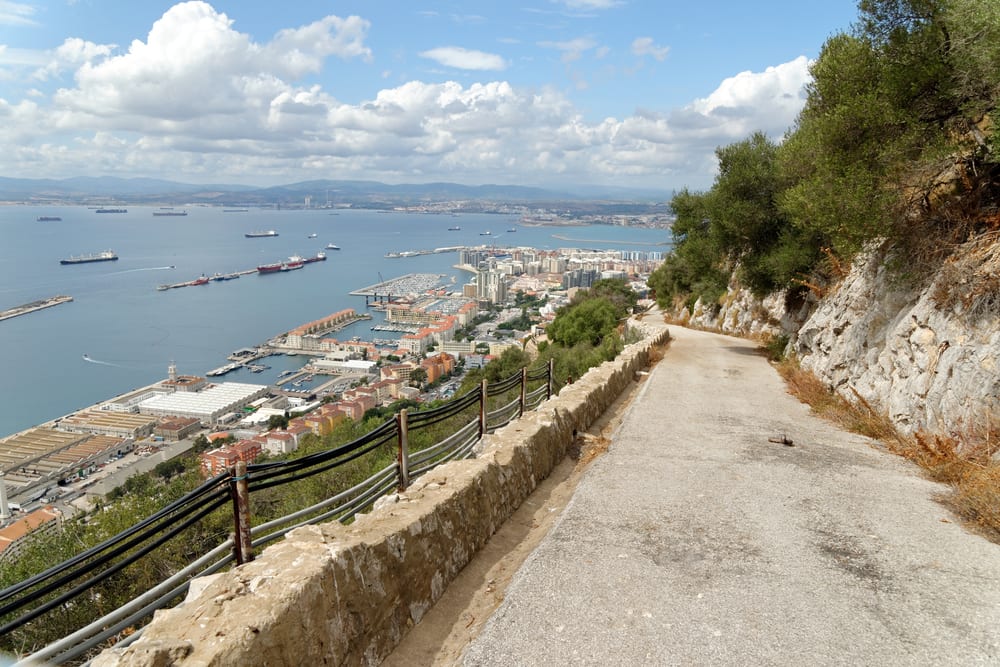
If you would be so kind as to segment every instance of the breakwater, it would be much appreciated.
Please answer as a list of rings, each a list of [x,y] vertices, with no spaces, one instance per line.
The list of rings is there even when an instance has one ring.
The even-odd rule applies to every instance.
[[[6,310],[0,311],[0,321],[8,319],[65,303],[73,301],[73,297],[62,295],[35,301]]]

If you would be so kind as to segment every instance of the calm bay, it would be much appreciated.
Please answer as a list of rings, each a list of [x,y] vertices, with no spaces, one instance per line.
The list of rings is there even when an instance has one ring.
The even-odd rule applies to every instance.
[[[166,377],[167,365],[175,363],[180,373],[200,374],[226,363],[226,356],[235,349],[257,345],[278,334],[346,307],[364,312],[365,300],[348,292],[407,273],[435,273],[456,289],[471,276],[452,267],[458,260],[457,252],[387,259],[385,253],[464,245],[529,246],[542,249],[578,247],[665,252],[669,231],[599,225],[554,228],[519,226],[515,216],[476,214],[416,214],[359,210],[263,210],[227,212],[220,208],[189,207],[186,216],[152,216],[156,208],[127,206],[128,213],[99,213],[86,207],[0,206],[0,310],[56,295],[70,295],[75,301],[0,322],[0,438]],[[237,279],[157,292],[156,286],[249,269],[293,255],[309,256],[325,251],[328,261],[309,264],[301,270],[269,275],[248,274]],[[119,261],[62,266],[60,259],[110,249],[118,253]],[[360,322],[336,334],[340,338],[372,339],[371,322]],[[243,370],[226,376],[225,380],[266,383],[273,375],[258,377]],[[304,359],[279,358],[273,364],[273,373],[303,364]],[[275,229],[279,235],[271,238],[244,238],[246,232]],[[59,221],[36,221],[39,216],[60,217]],[[324,250],[328,242],[341,250]]]

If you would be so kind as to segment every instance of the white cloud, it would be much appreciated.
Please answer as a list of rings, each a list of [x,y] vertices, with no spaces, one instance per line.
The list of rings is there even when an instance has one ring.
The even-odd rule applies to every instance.
[[[648,37],[639,37],[634,40],[631,46],[633,54],[641,57],[649,55],[661,62],[665,59],[669,51],[669,47],[662,47],[655,45],[652,38]]]
[[[623,4],[622,0],[557,0],[569,9],[578,10],[596,10],[609,9]]]
[[[87,63],[110,56],[117,45],[100,45],[77,38],[67,38],[62,44],[49,54],[49,59],[45,66],[35,70],[34,78],[44,80],[57,75],[66,69],[75,68]]]
[[[20,67],[26,66],[37,67],[44,65],[47,61],[49,57],[47,53],[41,50],[9,47],[5,45],[0,45],[0,64],[9,65]]]
[[[805,85],[810,81],[809,62],[804,55],[794,60],[774,67],[769,67],[763,72],[753,72],[745,71],[726,79],[706,98],[697,100],[689,106],[688,111],[717,121],[728,137],[740,137],[758,129],[763,130],[774,136],[778,136],[791,126],[805,102]]]
[[[124,54],[96,63],[86,63],[76,72],[77,88],[58,90],[54,97],[58,105],[69,113],[78,115],[80,124],[123,124],[136,131],[169,132],[185,131],[213,133],[223,125],[228,133],[239,132],[244,123],[233,120],[255,112],[270,115],[272,101],[282,94],[292,94],[292,85],[286,82],[320,70],[326,56],[370,58],[371,52],[362,42],[369,23],[354,16],[346,19],[330,16],[301,28],[282,30],[267,44],[254,43],[248,36],[232,29],[232,20],[203,2],[184,2],[173,7],[154,23],[145,42],[135,39]]]
[[[803,102],[803,86],[809,78],[805,57],[761,72],[743,72],[722,82],[711,94],[680,109],[637,110],[626,118],[586,119],[562,90],[519,87],[502,80],[474,83],[410,81],[387,87],[365,100],[350,103],[337,99],[335,90],[312,80],[329,56],[365,61],[373,56],[364,43],[369,24],[358,18],[327,17],[303,27],[281,31],[263,44],[234,29],[231,19],[202,2],[187,2],[171,8],[152,26],[145,41],[135,40],[122,52],[81,40],[68,40],[34,67],[75,68],[74,83],[53,94],[14,102],[0,98],[0,145],[11,148],[0,156],[0,171],[30,177],[100,174],[157,176],[189,181],[274,183],[317,178],[367,178],[386,181],[447,180],[470,183],[490,182],[556,184],[607,182],[628,185],[708,187],[713,176],[715,147],[740,139],[758,128],[778,137],[791,125]],[[500,68],[507,65],[498,55],[452,48],[436,54],[448,66]],[[545,45],[571,55],[599,48],[589,37]],[[372,80],[390,72],[372,69]],[[649,42],[645,56],[660,48]]]
[[[420,56],[433,60],[444,66],[460,69],[471,70],[502,70],[507,67],[507,63],[501,56],[476,50],[471,50],[458,47],[440,47],[421,52]]]
[[[538,47],[554,49],[562,52],[561,60],[565,63],[569,63],[580,59],[585,51],[590,50],[598,45],[592,38],[582,37],[566,41],[543,41],[538,43]]]
[[[0,25],[25,26],[38,25],[32,18],[35,13],[35,9],[32,5],[4,0],[0,0]]]

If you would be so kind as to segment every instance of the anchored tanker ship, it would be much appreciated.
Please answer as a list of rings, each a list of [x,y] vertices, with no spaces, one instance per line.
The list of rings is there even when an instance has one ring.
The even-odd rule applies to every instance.
[[[115,261],[120,258],[112,250],[107,250],[102,252],[76,256],[70,256],[69,258],[60,260],[60,264],[64,265],[110,261]]]

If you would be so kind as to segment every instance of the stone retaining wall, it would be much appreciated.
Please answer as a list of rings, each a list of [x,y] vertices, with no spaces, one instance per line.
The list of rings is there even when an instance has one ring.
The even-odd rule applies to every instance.
[[[593,369],[539,408],[484,439],[477,458],[445,464],[419,478],[406,492],[382,499],[373,511],[348,526],[332,523],[295,529],[281,542],[267,548],[257,560],[224,573],[196,580],[184,605],[158,613],[141,638],[128,648],[107,650],[91,663],[96,667],[151,665],[376,665],[389,654],[405,634],[441,596],[446,587],[495,532],[563,458],[575,435],[592,425],[650,363],[650,349],[670,338],[665,326],[649,318],[629,325],[645,330],[645,339],[629,346],[617,359]]]

